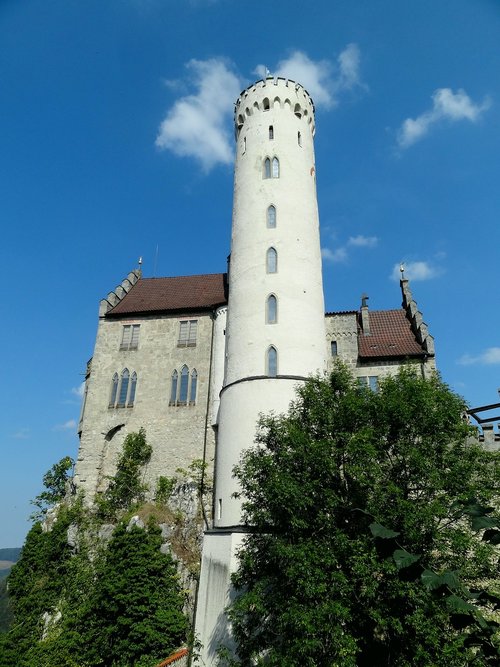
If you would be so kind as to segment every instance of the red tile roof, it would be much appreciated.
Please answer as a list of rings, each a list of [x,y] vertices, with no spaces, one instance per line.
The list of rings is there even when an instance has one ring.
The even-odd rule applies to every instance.
[[[360,326],[358,338],[359,356],[363,358],[377,358],[422,356],[427,353],[416,339],[409,322],[403,309],[398,310],[369,311],[370,334],[366,336]]]
[[[217,306],[227,303],[227,274],[220,273],[179,277],[151,278],[141,278],[137,282],[116,306],[108,311],[105,317],[175,311],[189,311],[211,309]]]

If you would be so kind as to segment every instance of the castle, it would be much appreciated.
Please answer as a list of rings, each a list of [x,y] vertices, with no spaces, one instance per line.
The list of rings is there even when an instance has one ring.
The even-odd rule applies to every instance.
[[[80,445],[74,481],[90,497],[105,489],[108,476],[112,475],[126,434],[144,427],[154,451],[145,475],[152,490],[160,476],[170,475],[194,459],[203,459],[213,470],[215,482],[212,513],[213,526],[205,534],[195,629],[202,643],[204,664],[214,664],[218,644],[230,641],[224,613],[230,594],[230,574],[235,565],[235,554],[244,534],[232,471],[243,450],[252,445],[259,413],[286,411],[297,385],[313,373],[327,371],[336,358],[348,364],[359,381],[376,391],[378,379],[393,372],[409,358],[418,363],[424,376],[435,370],[434,342],[412,296],[407,279],[401,279],[402,307],[391,310],[370,311],[365,296],[358,310],[324,313],[314,151],[315,118],[313,102],[304,87],[288,79],[267,77],[241,92],[235,107],[236,150],[231,251],[228,273],[160,278],[143,278],[139,269],[131,272],[100,304],[95,351],[87,366],[84,396],[79,425]]]

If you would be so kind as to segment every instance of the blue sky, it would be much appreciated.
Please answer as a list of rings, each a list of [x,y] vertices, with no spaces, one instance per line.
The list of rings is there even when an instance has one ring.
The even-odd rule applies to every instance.
[[[498,263],[500,248],[500,3],[492,0],[347,0],[325,0],[308,5],[294,0],[242,3],[235,0],[1,0],[0,5],[0,210],[2,228],[4,337],[1,394],[0,548],[20,545],[28,528],[29,501],[40,491],[43,473],[65,454],[76,456],[80,391],[86,360],[92,356],[99,301],[143,258],[145,276],[223,272],[229,248],[232,198],[232,109],[239,91],[261,76],[262,66],[302,82],[316,101],[316,165],[324,263],[326,309],[357,309],[362,292],[369,293],[371,309],[400,307],[399,283],[392,278],[394,267],[405,261],[415,297],[436,340],[438,365],[445,380],[474,406],[496,401],[500,365]]]

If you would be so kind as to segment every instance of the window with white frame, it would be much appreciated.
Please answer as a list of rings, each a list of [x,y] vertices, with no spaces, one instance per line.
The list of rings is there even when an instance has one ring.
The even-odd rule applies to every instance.
[[[178,343],[178,347],[192,347],[196,346],[197,334],[197,320],[184,320],[180,322]]]
[[[270,377],[277,377],[278,367],[277,351],[274,346],[270,346],[267,351],[266,358],[266,374]]]
[[[372,391],[377,392],[378,390],[378,376],[360,376],[356,379],[358,383],[361,387],[368,388]]]
[[[140,325],[138,324],[133,324],[129,325],[124,325],[122,328],[122,338],[120,346],[120,350],[134,350],[138,348]]]
[[[137,375],[135,371],[131,375],[129,371],[126,367],[119,376],[118,373],[114,373],[112,380],[109,404],[109,408],[118,408],[133,407],[135,402],[137,383]]]
[[[276,224],[277,218],[276,213],[276,209],[274,205],[270,205],[267,210],[267,214],[266,219],[267,228],[276,228]]]
[[[170,397],[169,405],[174,406],[192,406],[196,404],[198,376],[196,369],[189,370],[188,366],[185,364],[181,367],[180,372],[176,369],[172,372],[171,378]]]

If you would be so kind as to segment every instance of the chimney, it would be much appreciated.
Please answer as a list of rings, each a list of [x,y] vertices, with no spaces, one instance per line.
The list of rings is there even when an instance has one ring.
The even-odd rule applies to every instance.
[[[361,298],[361,324],[363,331],[363,335],[370,335],[369,311],[367,302],[369,297],[364,293]]]

